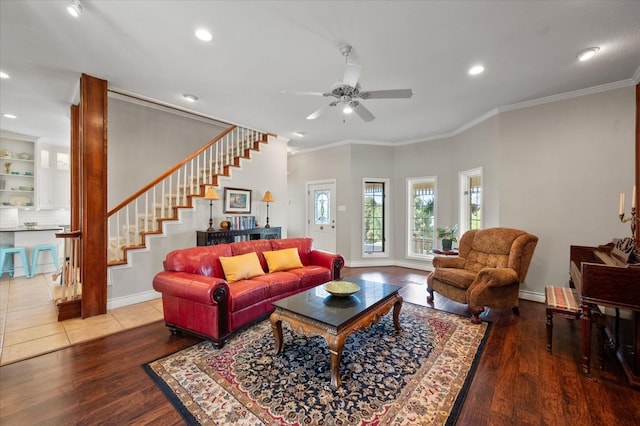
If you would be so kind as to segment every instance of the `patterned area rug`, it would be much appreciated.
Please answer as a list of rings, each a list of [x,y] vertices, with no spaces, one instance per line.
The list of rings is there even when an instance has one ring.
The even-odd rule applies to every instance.
[[[214,349],[210,343],[205,341],[145,365],[145,369],[189,424],[292,425],[311,425],[454,424],[487,336],[488,324],[473,325],[467,318],[404,302],[400,316],[402,331],[395,332],[391,313],[368,329],[349,335],[344,348],[341,366],[341,387],[337,390],[330,385],[330,358],[327,345],[323,338],[297,336],[283,322],[284,350],[279,356],[275,354],[275,344],[269,320],[264,321],[236,336],[223,349]]]

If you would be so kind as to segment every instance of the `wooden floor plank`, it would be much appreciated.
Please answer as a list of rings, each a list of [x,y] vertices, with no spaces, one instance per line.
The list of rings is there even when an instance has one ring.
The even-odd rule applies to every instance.
[[[459,425],[511,425],[515,424],[556,425],[640,425],[640,391],[629,387],[622,371],[612,354],[608,353],[604,372],[594,368],[590,377],[583,375],[580,368],[580,322],[561,319],[555,320],[553,354],[546,351],[545,310],[541,303],[521,301],[520,316],[513,315],[510,310],[491,310],[482,317],[492,323],[489,337],[458,421]],[[143,364],[198,342],[192,336],[172,336],[161,321],[12,364],[0,367],[0,425],[135,424],[180,425],[185,423],[142,368]],[[385,281],[402,286],[411,284],[412,297],[423,297],[426,304],[426,285],[418,288],[416,284],[424,280],[426,272],[394,267],[378,268],[346,268],[343,276]],[[469,316],[466,306],[449,301],[435,294],[435,308]]]

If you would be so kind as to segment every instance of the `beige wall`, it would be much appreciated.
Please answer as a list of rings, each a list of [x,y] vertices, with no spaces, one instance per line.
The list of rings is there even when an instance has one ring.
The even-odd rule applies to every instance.
[[[155,178],[218,135],[229,126],[217,124],[211,120],[201,119],[194,116],[134,102],[110,96],[108,100],[108,207],[111,209]]]
[[[355,207],[360,205],[360,185],[363,177],[372,177],[371,171],[384,165],[379,174],[391,174],[393,193],[392,230],[394,241],[392,253],[395,264],[422,268],[429,267],[423,262],[414,262],[406,259],[406,179],[412,177],[437,176],[438,203],[436,212],[438,224],[445,225],[458,223],[458,172],[483,166],[484,211],[485,227],[506,226],[524,229],[539,236],[540,240],[526,282],[521,288],[523,297],[540,300],[546,285],[566,283],[568,278],[569,248],[571,244],[599,245],[629,234],[629,227],[620,223],[617,217],[619,192],[630,193],[634,179],[635,87],[629,87],[500,113],[457,135],[448,138],[398,146],[383,150],[378,146],[352,145],[351,151],[347,146],[289,156],[288,168],[297,172],[289,176],[289,192],[292,197],[304,186],[304,181],[342,176],[338,181],[338,194],[351,194],[348,202],[351,214],[339,218],[338,228],[344,233],[338,247],[350,266],[374,264],[375,260],[363,260],[360,255],[360,217]],[[338,170],[328,164],[320,164],[319,160],[328,161],[332,158],[340,165]],[[289,217],[301,214],[292,207]],[[344,235],[349,235],[349,241],[344,241]]]

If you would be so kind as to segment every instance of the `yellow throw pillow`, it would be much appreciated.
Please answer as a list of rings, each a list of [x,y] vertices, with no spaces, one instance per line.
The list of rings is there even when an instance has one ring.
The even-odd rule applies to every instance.
[[[251,252],[246,254],[229,257],[219,257],[227,282],[231,283],[240,280],[247,279],[265,274],[262,268],[256,252]]]
[[[297,248],[291,248],[275,251],[265,251],[263,254],[268,264],[269,272],[285,271],[291,269],[303,267],[299,255]]]

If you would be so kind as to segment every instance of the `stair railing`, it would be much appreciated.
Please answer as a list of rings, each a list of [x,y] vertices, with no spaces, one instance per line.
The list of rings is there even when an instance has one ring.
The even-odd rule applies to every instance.
[[[163,233],[163,222],[178,219],[178,208],[189,208],[193,206],[192,197],[203,197],[207,186],[218,186],[217,176],[229,176],[229,166],[239,166],[239,158],[247,155],[249,149],[253,149],[258,142],[265,141],[266,133],[242,127],[233,126],[175,165],[108,212],[108,260],[110,264],[126,263],[126,249],[145,247],[145,235]]]

